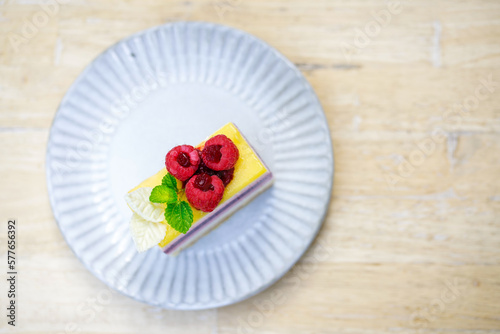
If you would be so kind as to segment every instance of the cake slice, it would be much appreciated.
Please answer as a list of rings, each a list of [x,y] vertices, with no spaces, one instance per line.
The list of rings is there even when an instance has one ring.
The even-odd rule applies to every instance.
[[[149,247],[142,244],[155,240],[165,253],[170,254],[175,253],[190,245],[230,216],[262,192],[271,186],[273,179],[271,172],[245,138],[234,124],[228,123],[195,148],[199,155],[199,165],[196,164],[198,157],[184,145],[176,147],[184,156],[188,160],[180,173],[170,168],[171,173],[165,168],[141,183],[136,187],[129,191],[127,201],[134,214],[131,223],[131,230],[138,250],[143,251]],[[177,196],[173,195],[177,201],[173,204],[147,202],[147,197],[154,199],[151,195],[163,191],[166,187],[157,187],[170,180],[177,184]],[[185,234],[175,221],[174,217],[169,221],[172,216],[167,213],[162,216],[163,209],[177,206],[180,213],[192,211],[192,223]],[[218,145],[211,145],[225,136],[236,146],[236,162],[228,161],[234,158],[234,154],[227,159],[219,152],[224,144]],[[222,198],[217,198],[209,204],[203,203],[204,200],[210,201],[211,197],[217,197],[216,192],[223,186]],[[217,163],[210,161],[212,150],[217,157]],[[211,169],[206,165],[219,169],[232,166],[230,169],[217,171]],[[204,177],[211,180],[211,185],[204,185]],[[205,151],[205,143],[212,138],[211,144]],[[193,192],[201,194],[199,199],[193,197]],[[167,168],[169,168],[169,155],[167,155]],[[173,174],[180,179],[175,179],[168,174]],[[176,155],[178,161],[184,162],[180,157]],[[153,192],[154,187],[163,188]],[[185,177],[195,170],[194,175]],[[170,201],[168,193],[165,201]],[[182,209],[179,203],[185,203]],[[163,238],[158,240],[165,230]],[[193,160],[189,163],[190,155]]]

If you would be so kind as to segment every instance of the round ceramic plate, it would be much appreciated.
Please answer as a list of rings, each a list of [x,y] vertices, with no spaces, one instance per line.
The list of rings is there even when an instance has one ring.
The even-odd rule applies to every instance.
[[[307,249],[321,226],[330,198],[333,173],[332,147],[326,120],[316,96],[300,72],[276,50],[249,34],[227,27],[205,23],[184,23],[180,22],[153,28],[124,39],[96,58],[81,74],[63,99],[52,125],[47,153],[47,179],[51,205],[62,234],[76,255],[93,274],[109,286],[139,301],[170,309],[205,309],[231,304],[249,297],[269,286],[287,272]],[[165,154],[174,146],[181,144],[197,144],[229,121],[236,124],[276,176],[274,185],[214,230],[175,257],[166,255],[157,247],[140,254],[135,249],[128,227],[131,213],[124,201],[124,195],[141,181],[163,168]]]

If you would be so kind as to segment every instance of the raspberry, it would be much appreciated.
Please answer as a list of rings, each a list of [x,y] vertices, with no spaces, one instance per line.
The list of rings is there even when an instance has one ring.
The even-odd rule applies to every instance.
[[[195,176],[197,174],[206,173],[210,175],[210,176],[218,174],[217,173],[217,172],[207,167],[203,161],[204,160],[201,160],[199,166],[198,170],[195,172]]]
[[[218,171],[216,175],[220,178],[223,183],[225,187],[232,181],[234,173],[234,167],[228,170]]]
[[[206,166],[206,165],[202,159],[201,160],[198,169],[195,173],[195,175],[201,174],[202,173],[206,173],[210,175],[210,176],[215,175],[216,175],[220,178],[223,183],[225,187],[232,181],[234,173],[234,167],[228,170],[216,171]],[[198,150],[200,156],[201,158],[201,151]],[[183,188],[186,187],[184,183]]]
[[[227,170],[233,168],[237,161],[239,156],[239,152],[236,146],[229,138],[224,135],[218,135],[209,139],[205,144],[204,148],[202,152],[202,159],[205,165],[211,169],[218,171]]]
[[[198,151],[189,145],[181,145],[175,147],[170,150],[166,156],[165,160],[165,164],[168,171],[175,177],[181,181],[185,181],[191,177],[195,173],[198,168],[200,161],[201,160],[199,156]]]
[[[212,184],[211,183],[211,176],[205,173],[203,173],[201,174],[195,178],[194,185],[194,187],[200,190],[204,191],[213,190],[214,188]]]
[[[201,173],[191,178],[187,183],[185,193],[190,204],[197,209],[206,212],[210,212],[214,210],[222,199],[224,190],[223,182],[215,175],[211,176],[206,173]]]
[[[211,146],[206,146],[204,150],[205,154],[205,158],[210,162],[219,163],[223,154],[220,151],[222,147],[222,145],[209,145]]]

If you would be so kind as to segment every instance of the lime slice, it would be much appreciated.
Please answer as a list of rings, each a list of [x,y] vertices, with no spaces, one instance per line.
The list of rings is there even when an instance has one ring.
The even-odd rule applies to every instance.
[[[125,198],[126,201],[131,210],[147,221],[156,222],[161,222],[165,219],[164,216],[165,205],[163,204],[150,202],[149,199],[151,192],[153,188],[148,187],[144,187],[136,190],[126,195]]]
[[[165,237],[166,231],[166,225],[162,223],[148,221],[143,219],[140,215],[134,213],[131,219],[130,224],[130,230],[135,244],[138,252],[143,252],[157,245]]]

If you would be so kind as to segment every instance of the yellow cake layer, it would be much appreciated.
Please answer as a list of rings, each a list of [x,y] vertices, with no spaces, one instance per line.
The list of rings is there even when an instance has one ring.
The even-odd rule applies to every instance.
[[[239,158],[235,166],[234,175],[233,179],[224,190],[224,194],[219,206],[238,193],[267,172],[266,168],[248,143],[241,134],[234,124],[228,123],[209,137],[207,139],[219,134],[223,134],[233,141],[239,151]],[[135,191],[136,189],[144,187],[149,187],[153,188],[161,184],[162,179],[167,172],[165,167],[156,174],[143,181],[129,192]],[[159,244],[160,247],[164,247],[181,234],[168,225],[166,221],[163,222],[167,225],[166,236]],[[193,225],[199,220],[209,213],[198,210],[191,206],[194,216]],[[196,148],[203,148],[205,142],[201,142]],[[180,199],[186,200],[184,192]],[[182,183],[178,181],[178,188]]]

